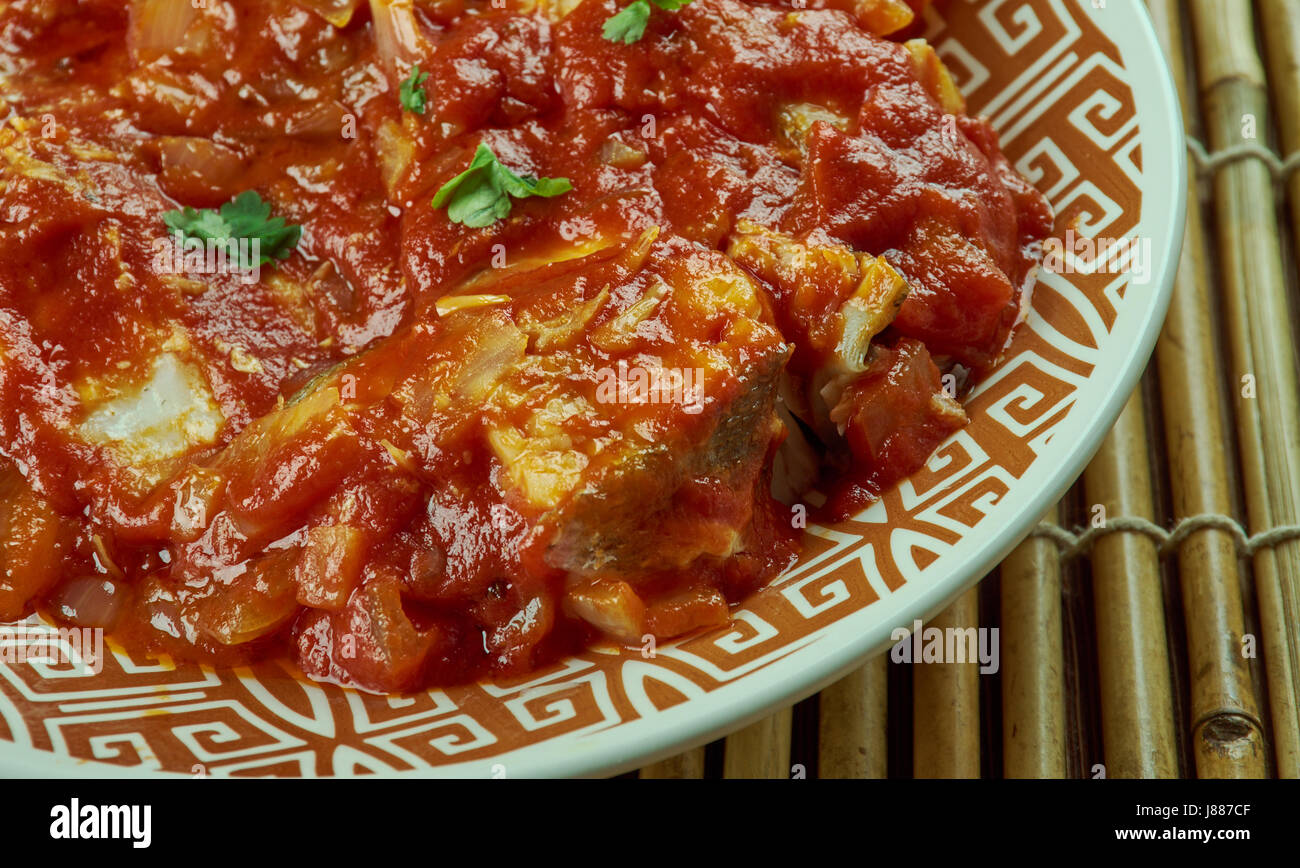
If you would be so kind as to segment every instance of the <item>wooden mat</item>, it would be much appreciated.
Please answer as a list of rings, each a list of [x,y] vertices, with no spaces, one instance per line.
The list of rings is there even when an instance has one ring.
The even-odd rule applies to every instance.
[[[1300,389],[1297,378],[1297,261],[1300,233],[1300,0],[1149,0],[1148,5],[1180,90],[1191,154],[1189,219],[1172,308],[1144,380],[1083,477],[1001,567],[934,621],[933,626],[981,626],[1000,630],[999,670],[982,676],[976,663],[895,663],[882,656],[820,694],[714,743],[641,770],[640,777],[1300,777]]]

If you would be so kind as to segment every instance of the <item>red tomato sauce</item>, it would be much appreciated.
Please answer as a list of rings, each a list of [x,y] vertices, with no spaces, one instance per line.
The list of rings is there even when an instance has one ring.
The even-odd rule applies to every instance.
[[[309,676],[386,692],[526,671],[602,638],[633,644],[724,624],[731,604],[787,568],[799,550],[789,504],[771,496],[801,440],[817,455],[808,484],[828,495],[821,519],[843,518],[922,465],[937,443],[966,421],[955,396],[994,365],[1010,337],[1052,216],[1045,199],[1009,166],[986,119],[969,116],[932,50],[903,38],[919,4],[698,0],[671,14],[655,7],[642,37],[629,45],[602,37],[614,0],[550,3],[216,0],[200,10],[156,0],[15,0],[0,9],[0,561],[0,620],[31,612],[113,631],[132,647],[228,666],[288,651]],[[294,250],[251,281],[236,273],[175,275],[157,256],[168,211],[217,208],[249,189],[303,233]],[[516,175],[569,180],[563,195],[511,199],[509,217],[472,229],[430,203],[483,143]],[[697,401],[613,401],[600,388],[611,370],[649,369],[688,376]],[[399,96],[415,65],[427,75],[425,112],[407,109]],[[169,427],[139,422],[147,413],[172,414]]]

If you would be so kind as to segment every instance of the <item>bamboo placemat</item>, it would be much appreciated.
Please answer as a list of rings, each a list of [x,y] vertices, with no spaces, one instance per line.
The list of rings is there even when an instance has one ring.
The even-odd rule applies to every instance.
[[[814,697],[720,740],[641,770],[640,777],[1300,777],[1300,387],[1297,380],[1296,252],[1300,236],[1300,0],[1147,0],[1178,86],[1189,140],[1189,208],[1184,247],[1168,319],[1144,378],[1081,480],[997,570],[932,622],[935,627],[999,627],[1000,671],[981,676],[977,663],[893,664],[886,654]]]

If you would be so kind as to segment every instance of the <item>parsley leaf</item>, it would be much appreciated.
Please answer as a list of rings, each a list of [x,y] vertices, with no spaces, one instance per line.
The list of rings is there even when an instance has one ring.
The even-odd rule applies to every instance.
[[[431,76],[427,73],[421,74],[419,66],[417,63],[413,68],[410,77],[402,82],[399,89],[400,102],[403,109],[421,115],[425,114],[427,107],[427,95],[423,87],[424,82]]]
[[[649,0],[634,0],[634,2],[606,20],[602,32],[603,39],[613,42],[634,43],[641,39],[648,22],[651,11]]]
[[[485,145],[480,143],[467,169],[443,185],[437,192],[432,202],[434,208],[447,207],[448,218],[454,223],[459,223],[472,228],[486,227],[508,215],[512,208],[511,198],[543,197],[548,198],[560,195],[573,189],[567,178],[538,178],[528,175],[519,176],[500,163],[495,154]]]
[[[652,10],[651,3],[665,11],[676,11],[689,4],[692,0],[636,0],[606,20],[601,35],[608,41],[630,44],[637,42],[642,38]]]
[[[219,211],[208,209],[197,210],[188,207],[163,214],[164,223],[175,232],[180,232],[185,238],[226,243],[246,240],[259,242],[260,265],[270,264],[275,260],[287,259],[300,240],[302,232],[302,226],[288,224],[283,217],[270,218],[271,209],[255,191],[246,191],[222,206]],[[240,250],[241,268],[251,268],[254,264],[243,260],[244,252]]]

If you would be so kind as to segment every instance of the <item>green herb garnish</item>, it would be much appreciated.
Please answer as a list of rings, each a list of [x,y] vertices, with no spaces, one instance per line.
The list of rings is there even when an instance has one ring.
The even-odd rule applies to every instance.
[[[689,4],[692,0],[636,0],[608,19],[603,27],[602,36],[609,41],[630,44],[637,42],[642,38],[651,14],[651,4],[667,11],[675,11]]]
[[[164,223],[175,232],[180,232],[185,239],[196,239],[204,242],[213,241],[227,244],[242,240],[257,241],[261,265],[288,258],[301,239],[302,226],[289,224],[281,217],[270,218],[271,208],[255,191],[247,191],[221,206],[220,210],[184,208],[180,210],[166,212],[163,216]],[[252,267],[252,262],[240,262],[244,268]]]
[[[413,68],[410,77],[402,82],[399,89],[400,102],[403,109],[421,115],[425,114],[427,107],[427,96],[422,84],[431,76],[427,73],[421,74],[419,66],[417,63]]]
[[[473,228],[486,227],[508,215],[512,207],[511,197],[524,198],[535,196],[548,198],[560,195],[572,189],[570,181],[565,178],[538,178],[528,175],[519,176],[500,163],[495,154],[485,144],[479,144],[468,168],[440,188],[432,201],[433,208],[441,208],[446,204],[449,220]]]

